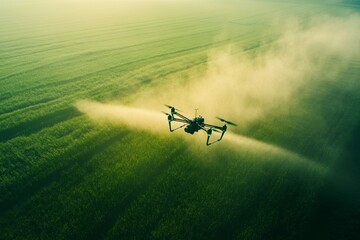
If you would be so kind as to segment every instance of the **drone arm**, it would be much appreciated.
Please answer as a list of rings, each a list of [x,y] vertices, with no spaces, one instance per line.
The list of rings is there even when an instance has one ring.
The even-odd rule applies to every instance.
[[[181,114],[177,112],[172,113],[175,115],[176,115],[186,121],[190,121],[191,120]]]
[[[205,127],[214,128],[219,130],[223,130],[223,127],[213,125],[209,124],[204,124]]]
[[[187,123],[188,125],[189,122],[185,120],[176,118],[172,118],[171,122],[172,121],[183,123]]]

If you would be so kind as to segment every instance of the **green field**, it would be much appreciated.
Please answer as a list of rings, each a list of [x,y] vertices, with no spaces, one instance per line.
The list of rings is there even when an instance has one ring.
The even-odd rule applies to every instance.
[[[0,239],[360,239],[360,1],[354,1],[241,1],[164,1],[132,1],[98,0],[90,1],[0,0]],[[163,103],[173,104],[187,115],[193,115],[196,107],[209,123],[217,124],[216,115],[238,123],[239,127],[229,129],[220,143],[205,147],[206,135],[203,131],[193,136],[181,131],[169,133]]]

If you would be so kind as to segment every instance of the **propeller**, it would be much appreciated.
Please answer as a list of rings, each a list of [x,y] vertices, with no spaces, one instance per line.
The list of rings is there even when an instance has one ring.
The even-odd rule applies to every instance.
[[[238,125],[234,123],[226,120],[222,118],[218,117],[215,117],[218,119],[223,122],[226,122],[224,123],[231,125],[236,126]]]
[[[168,116],[170,116],[170,114],[163,111],[160,111],[163,113]]]
[[[170,109],[175,109],[176,111],[180,112],[182,111],[172,106],[165,104],[164,105]]]

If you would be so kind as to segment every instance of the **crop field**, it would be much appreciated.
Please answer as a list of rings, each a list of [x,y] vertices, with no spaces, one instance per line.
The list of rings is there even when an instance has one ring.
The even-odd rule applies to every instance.
[[[138,0],[134,1],[96,0],[90,1],[0,0],[0,239],[360,239],[360,2],[355,0],[290,1],[230,0],[222,1]],[[200,131],[192,136],[180,130],[170,134],[166,116],[160,112],[169,110],[163,104],[175,105],[187,116],[193,116],[195,107],[209,124],[221,124],[214,116],[220,116],[237,123],[237,127],[230,126],[221,142],[206,147],[206,133]]]

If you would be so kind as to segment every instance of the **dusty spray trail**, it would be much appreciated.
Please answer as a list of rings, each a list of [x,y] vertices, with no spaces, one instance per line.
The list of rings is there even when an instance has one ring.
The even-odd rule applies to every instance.
[[[165,134],[169,132],[167,122],[166,116],[160,112],[139,108],[115,104],[109,104],[86,100],[81,100],[75,103],[76,108],[81,112],[85,114],[94,121],[100,123],[105,123],[124,126],[134,129],[138,129],[157,134]],[[313,165],[313,167],[320,167],[316,163],[301,156],[300,155],[277,146],[254,139],[253,139],[227,131],[223,140],[227,144],[234,147],[234,152],[239,147],[242,149],[246,149],[246,151],[255,152],[262,154],[268,154],[281,157],[281,159],[285,159],[302,163]],[[200,147],[205,147],[205,133],[203,141],[194,140],[194,137],[184,133],[176,135],[186,138],[193,143],[200,144]],[[197,133],[202,135],[202,132]]]
[[[360,15],[353,14],[345,17],[318,16],[304,25],[296,22],[284,29],[282,36],[265,50],[253,55],[239,49],[235,49],[229,46],[214,52],[210,50],[206,71],[190,76],[186,79],[171,79],[138,92],[132,96],[131,106],[125,106],[121,104],[106,104],[85,100],[79,101],[75,104],[79,111],[85,113],[94,121],[125,125],[127,127],[148,131],[158,134],[168,132],[168,128],[165,116],[161,114],[157,107],[163,103],[167,103],[177,106],[189,113],[192,109],[197,108],[209,119],[220,116],[239,124],[239,129],[244,130],[253,122],[266,117],[270,113],[274,114],[279,109],[287,109],[287,104],[297,97],[303,89],[311,88],[314,83],[321,81],[339,81],[338,75],[349,65],[360,49],[360,32],[358,27],[360,23]],[[224,138],[228,145],[247,151],[254,151],[278,156],[282,159],[318,165],[313,161],[309,160],[295,153],[276,146],[229,132],[227,132]],[[178,134],[192,140],[192,142],[198,142],[196,138],[183,134]]]
[[[133,129],[137,129],[144,130],[152,132],[159,133],[167,131],[167,125],[158,124],[165,119],[162,113],[145,109],[137,108],[121,105],[110,104],[106,104],[98,102],[85,100],[80,100],[75,103],[76,108],[81,112],[87,114],[90,118],[96,122],[104,123],[108,123],[118,125],[120,124]]]

